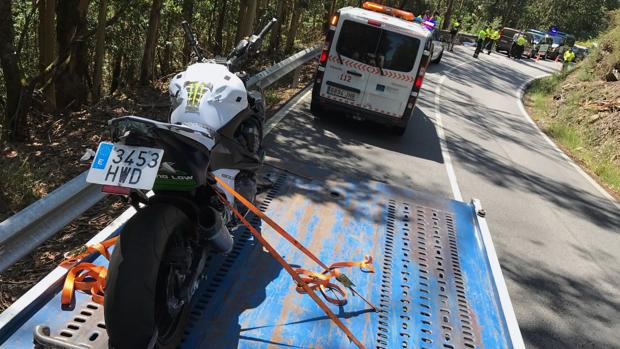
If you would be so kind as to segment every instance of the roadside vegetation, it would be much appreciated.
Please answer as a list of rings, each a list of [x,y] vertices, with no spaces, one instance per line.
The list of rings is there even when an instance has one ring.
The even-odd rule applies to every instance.
[[[543,130],[547,133],[569,154],[591,173],[597,176],[601,183],[616,194],[620,195],[620,28],[620,12],[616,11],[611,14],[612,21],[609,29],[599,37],[597,46],[584,61],[562,72],[534,82],[526,94],[526,101],[532,116]]]

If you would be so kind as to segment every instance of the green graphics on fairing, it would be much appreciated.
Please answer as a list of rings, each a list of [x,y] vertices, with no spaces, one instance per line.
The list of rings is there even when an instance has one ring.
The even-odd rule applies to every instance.
[[[160,173],[158,174],[153,187],[153,190],[164,190],[185,191],[189,191],[195,189],[197,185],[197,183],[192,175],[179,171],[174,174],[170,174]]]

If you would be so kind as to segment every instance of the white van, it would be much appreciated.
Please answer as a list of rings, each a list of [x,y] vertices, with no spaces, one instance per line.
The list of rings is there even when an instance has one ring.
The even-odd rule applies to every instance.
[[[340,9],[330,22],[330,27],[320,60],[312,92],[311,110],[315,116],[325,116],[327,111],[341,112],[360,118],[391,125],[397,134],[402,135],[413,112],[418,95],[433,47],[431,32],[418,23],[414,22],[414,14],[373,3],[365,2],[363,8],[349,7]]]

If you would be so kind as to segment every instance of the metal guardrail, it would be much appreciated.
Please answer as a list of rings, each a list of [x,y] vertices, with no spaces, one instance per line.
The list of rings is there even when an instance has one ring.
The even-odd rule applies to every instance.
[[[100,185],[91,184],[84,181],[87,175],[86,171],[38,201],[0,223],[0,273],[5,270],[17,261],[29,253],[106,196],[100,189]],[[303,50],[249,78],[246,84],[247,87],[257,86],[261,88],[266,88],[320,54],[320,46]]]

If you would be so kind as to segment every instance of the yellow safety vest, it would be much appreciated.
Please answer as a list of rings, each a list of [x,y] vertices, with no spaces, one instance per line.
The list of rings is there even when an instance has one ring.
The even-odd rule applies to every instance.
[[[575,56],[574,52],[571,52],[573,51],[569,49],[564,53],[564,57],[563,57],[565,62],[572,62],[574,60]]]
[[[517,45],[521,46],[525,46],[524,45],[526,42],[525,38],[523,36],[519,36],[517,39]]]

